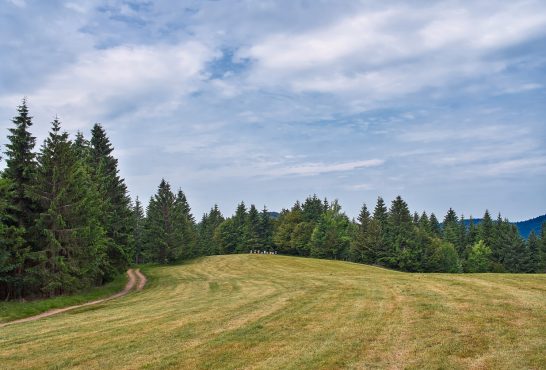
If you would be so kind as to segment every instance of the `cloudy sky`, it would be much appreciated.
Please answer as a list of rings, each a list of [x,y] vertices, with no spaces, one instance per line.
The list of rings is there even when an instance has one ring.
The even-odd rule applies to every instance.
[[[349,216],[355,216],[363,201],[373,207],[379,194],[389,201],[400,193],[414,211],[430,210],[442,216],[450,206],[463,215],[481,216],[486,208],[516,221],[546,213],[546,1],[508,1],[307,1],[60,1],[0,0],[0,140],[5,143],[6,130],[22,97],[27,95],[35,124],[34,132],[42,140],[55,114],[60,116],[66,130],[88,132],[94,122],[101,122],[108,130],[132,195],[147,199],[154,193],[162,177],[185,191],[197,216],[216,203],[229,215],[240,200],[277,211],[310,194],[339,199]]]

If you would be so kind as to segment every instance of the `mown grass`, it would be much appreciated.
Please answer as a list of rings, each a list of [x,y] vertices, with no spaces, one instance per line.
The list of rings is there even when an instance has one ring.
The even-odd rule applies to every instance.
[[[80,304],[109,296],[123,289],[127,281],[127,275],[121,274],[112,281],[102,286],[89,289],[73,295],[60,296],[48,299],[41,299],[29,301],[0,301],[0,323],[6,322],[39,314],[52,309],[65,307]]]
[[[463,275],[441,274],[408,274],[350,263],[267,255],[210,256],[181,266],[147,267],[142,270],[151,279],[144,290],[89,309],[83,309],[37,321],[0,328],[0,363],[2,368],[89,368],[112,369],[124,368],[241,369],[328,369],[349,368],[542,369],[546,368],[546,275],[481,274]]]

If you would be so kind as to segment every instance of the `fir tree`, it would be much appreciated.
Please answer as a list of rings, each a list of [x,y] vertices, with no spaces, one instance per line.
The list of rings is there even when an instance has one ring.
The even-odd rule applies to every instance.
[[[113,148],[101,124],[95,124],[92,130],[92,137],[90,143],[90,160],[93,173],[93,180],[97,185],[102,201],[102,224],[111,240],[108,250],[108,257],[114,269],[109,272],[109,277],[125,269],[133,255],[132,234],[132,216],[131,203],[124,180],[119,176],[118,161],[112,156]]]
[[[254,204],[252,204],[249,209],[246,219],[245,224],[245,233],[244,231],[245,239],[245,248],[242,252],[248,252],[251,250],[255,250],[257,249],[264,250],[265,248],[263,241],[260,237],[260,215]]]
[[[341,212],[341,208],[336,200],[329,207],[327,211],[323,213],[320,219],[314,228],[311,239],[311,256],[317,258],[346,259],[350,241],[350,222],[347,216]]]
[[[133,226],[134,254],[134,263],[138,264],[143,262],[142,254],[144,243],[144,234],[145,220],[144,209],[137,195],[133,208]]]
[[[260,214],[258,230],[258,235],[260,242],[266,250],[272,250],[273,246],[273,223],[271,219],[270,215],[265,205]]]
[[[433,213],[432,212],[429,219],[431,234],[432,236],[439,237],[441,236],[441,226],[435,214]]]
[[[214,240],[214,234],[219,225],[225,220],[221,213],[216,203],[212,209],[209,212],[204,214],[201,221],[198,226],[200,250],[200,255],[212,255],[220,253],[220,251]]]
[[[35,227],[40,233],[41,237],[38,242],[40,258],[40,267],[39,276],[42,292],[49,296],[71,292],[94,285],[102,280],[103,271],[105,267],[105,234],[99,223],[100,210],[96,205],[99,199],[85,166],[78,159],[66,132],[60,133],[60,123],[56,118],[52,124],[52,129],[42,148],[38,158],[38,166],[34,182],[28,192],[34,201],[38,203],[43,211],[39,215]]]
[[[531,231],[527,240],[529,255],[529,272],[533,272],[537,273],[540,272],[541,260],[540,241],[537,236],[534,230]]]
[[[416,240],[412,218],[407,205],[399,195],[393,201],[388,216],[387,242],[390,247],[390,254],[387,260],[388,264],[393,267],[397,267],[407,271],[418,271],[420,266],[421,252]]]
[[[370,214],[365,204],[364,203],[358,217],[358,222],[354,230],[351,243],[350,253],[350,257],[352,261],[364,263],[374,263],[377,257],[374,249],[370,242],[369,230],[371,219]]]
[[[13,187],[9,179],[0,179],[0,299],[21,298],[27,278],[23,273],[24,264],[27,259],[30,252],[30,246],[25,240],[25,229],[17,226],[12,214],[9,210],[9,204],[13,197]]]
[[[171,263],[181,258],[182,254],[182,247],[177,239],[175,227],[176,227],[175,204],[176,197],[171,190],[170,185],[163,179],[159,185],[157,193],[150,200],[147,210],[147,216],[145,226],[145,236],[146,262],[167,263]]]
[[[3,175],[13,187],[11,194],[12,198],[10,201],[11,205],[7,210],[13,213],[9,220],[14,222],[16,226],[27,229],[33,225],[37,210],[37,206],[32,198],[28,196],[28,189],[34,179],[36,168],[35,154],[33,150],[35,146],[35,137],[31,134],[29,130],[32,125],[32,118],[29,114],[28,109],[25,98],[17,109],[18,115],[12,119],[13,127],[9,129],[10,134],[8,137],[9,142],[6,146],[6,166]]]
[[[387,237],[388,225],[388,212],[384,200],[380,197],[378,197],[376,205],[374,209],[373,218],[369,228],[370,240],[370,246],[375,257],[374,263],[385,266],[392,267],[393,263],[391,259],[391,249],[386,237]]]
[[[478,240],[482,240],[488,246],[493,244],[494,231],[494,227],[493,222],[488,210],[486,210],[481,222],[478,226]]]
[[[197,234],[194,216],[192,215],[190,206],[182,190],[179,190],[176,197],[173,210],[174,224],[174,231],[177,236],[177,243],[179,243],[182,251],[181,257],[183,260],[198,256],[197,245],[198,241],[197,238]]]

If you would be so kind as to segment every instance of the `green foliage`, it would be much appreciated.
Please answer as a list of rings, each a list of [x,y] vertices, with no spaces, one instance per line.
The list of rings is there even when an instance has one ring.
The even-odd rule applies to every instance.
[[[110,268],[106,273],[106,278],[110,279],[125,269],[133,258],[132,219],[131,203],[124,180],[119,176],[118,161],[112,154],[113,147],[103,127],[97,123],[91,130],[92,135],[89,148],[89,159],[93,182],[95,183],[101,200],[101,224],[109,239],[107,251]]]
[[[222,223],[225,220],[219,209],[217,205],[213,205],[215,206],[211,209],[209,213],[204,214],[201,221],[198,226],[199,246],[199,251],[200,255],[213,255],[221,253],[221,252],[214,238],[215,233],[217,229]]]
[[[429,243],[427,243],[425,248],[424,271],[429,272],[445,272],[454,273],[461,272],[462,268],[455,246],[448,241],[443,240],[436,238],[432,238]]]
[[[143,258],[145,262],[152,262],[164,264],[171,263],[187,258],[193,257],[196,245],[197,245],[196,234],[194,227],[185,198],[180,191],[176,196],[171,190],[170,184],[163,179],[159,185],[157,193],[150,200],[147,211],[147,217],[144,226],[144,247]]]
[[[310,251],[312,257],[320,258],[341,259],[346,259],[351,238],[350,222],[347,216],[341,212],[341,208],[336,200],[332,204],[321,216],[313,231],[310,242],[311,246]]]
[[[474,273],[479,272],[486,272],[490,271],[491,267],[491,259],[492,253],[491,248],[488,247],[483,240],[479,240],[478,242],[471,247],[465,267],[465,271]]]
[[[39,250],[36,254],[38,264],[36,272],[41,283],[41,290],[44,295],[52,296],[87,288],[101,281],[105,267],[105,257],[106,239],[104,231],[99,223],[100,209],[95,205],[100,203],[99,198],[85,166],[77,157],[67,133],[60,133],[60,123],[57,119],[52,122],[52,129],[41,150],[38,160],[38,167],[34,183],[28,191],[34,201],[39,205],[41,210],[35,222],[35,227],[41,234],[37,244]]]

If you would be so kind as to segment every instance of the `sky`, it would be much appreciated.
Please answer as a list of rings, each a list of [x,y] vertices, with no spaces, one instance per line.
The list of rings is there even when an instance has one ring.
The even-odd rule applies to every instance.
[[[546,213],[546,2],[542,0],[394,1],[293,0],[281,1],[62,1],[0,0],[0,144],[5,144],[8,127],[22,98],[26,96],[34,121],[33,132],[41,143],[56,115],[71,135],[81,130],[88,136],[93,123],[100,122],[107,130],[132,197],[138,196],[146,203],[163,178],[184,191],[197,218],[216,202],[226,216],[232,214],[240,201],[279,212],[311,194],[338,200],[349,217],[355,217],[364,201],[372,209],[379,195],[389,202],[400,194],[415,212],[433,212],[442,217],[451,206],[459,215],[481,217],[486,209],[517,222]]]

